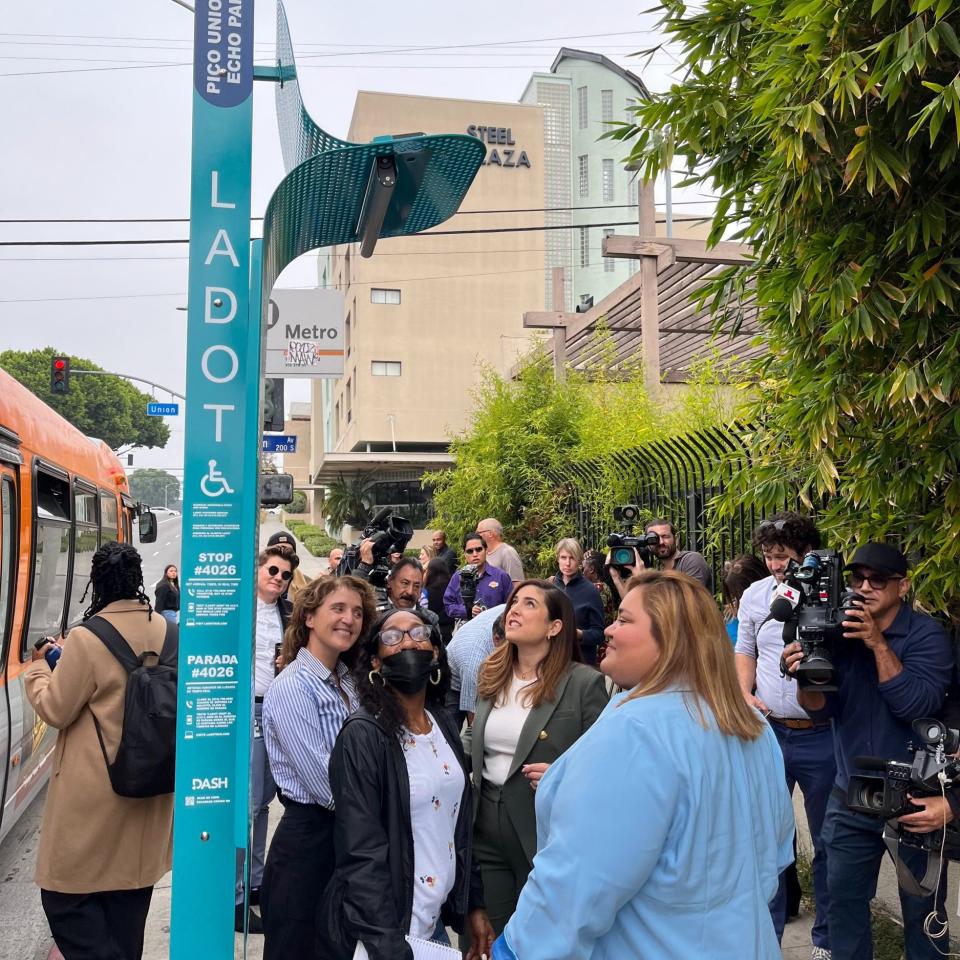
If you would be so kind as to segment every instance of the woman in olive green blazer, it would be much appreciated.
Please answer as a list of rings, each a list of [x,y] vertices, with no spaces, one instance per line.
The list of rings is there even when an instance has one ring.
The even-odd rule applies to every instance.
[[[504,615],[506,642],[497,648],[481,669],[477,706],[473,724],[464,738],[472,761],[475,812],[474,853],[480,865],[488,916],[498,936],[512,914],[536,853],[535,790],[546,769],[592,725],[609,701],[602,674],[582,663],[573,608],[563,591],[545,580],[525,580],[511,593]]]

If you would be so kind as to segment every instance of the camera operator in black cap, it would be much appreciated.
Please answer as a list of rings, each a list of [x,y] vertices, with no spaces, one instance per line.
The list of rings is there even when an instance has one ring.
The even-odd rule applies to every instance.
[[[827,851],[827,872],[830,897],[829,922],[833,960],[859,960],[871,957],[870,902],[876,891],[878,873],[884,850],[883,821],[848,809],[845,801],[850,775],[857,772],[855,758],[873,756],[910,763],[911,721],[936,715],[942,708],[953,665],[949,638],[939,622],[913,608],[907,599],[910,586],[906,557],[889,544],[870,542],[859,547],[848,565],[849,584],[863,599],[847,610],[843,624],[845,641],[835,650],[840,689],[831,693],[819,693],[806,689],[798,692],[798,700],[814,720],[832,719],[837,766],[836,785],[827,807],[822,835]],[[900,890],[906,960],[932,960],[946,954],[949,944],[943,907],[947,883],[940,882],[936,910],[943,923],[939,938],[933,942],[924,932],[924,920],[934,909],[934,896],[918,897]],[[926,852],[900,844],[899,857],[916,876],[922,876],[926,863]],[[795,642],[784,649],[784,662],[792,675],[804,654]],[[920,797],[912,802],[929,812],[929,820],[935,820],[938,801]],[[926,818],[911,813],[916,822],[903,825],[915,827]]]

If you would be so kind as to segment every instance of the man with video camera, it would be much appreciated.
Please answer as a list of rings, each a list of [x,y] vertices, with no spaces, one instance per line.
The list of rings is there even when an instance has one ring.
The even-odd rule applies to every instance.
[[[781,676],[780,663],[784,648],[783,624],[772,617],[771,606],[791,561],[800,562],[806,553],[820,546],[820,534],[812,520],[793,512],[782,512],[760,523],[753,534],[753,547],[761,554],[770,576],[749,585],[741,596],[735,659],[737,676],[745,700],[764,715],[775,734],[783,754],[788,790],[792,793],[795,785],[801,789],[814,852],[812,867],[816,912],[811,934],[813,960],[829,960],[831,942],[828,918],[827,860],[821,835],[823,820],[835,775],[834,745],[829,721],[812,721],[797,700],[797,684]],[[783,872],[770,908],[778,939],[782,938],[788,912],[787,870]]]
[[[833,960],[869,960],[872,956],[870,902],[876,892],[878,871],[885,848],[883,820],[848,809],[846,798],[850,777],[863,771],[856,761],[866,757],[911,762],[912,720],[935,716],[942,708],[953,665],[949,638],[937,620],[913,609],[907,599],[910,585],[906,558],[898,549],[885,543],[869,542],[859,547],[847,567],[850,586],[862,597],[845,610],[843,639],[834,652],[839,679],[837,692],[817,692],[808,687],[798,690],[798,701],[815,721],[832,720],[837,766],[836,784],[828,802],[822,834],[827,853],[827,872],[830,901],[828,914]],[[924,921],[934,909],[934,896],[913,896],[900,888],[906,960],[932,960],[946,954],[949,944],[943,908],[946,880],[939,884],[936,911],[942,922],[935,941],[924,933]],[[941,798],[913,798],[913,803],[922,810],[902,818],[903,827],[913,830],[940,828],[950,812]],[[926,851],[899,843],[899,858],[918,878],[926,868]],[[804,656],[799,642],[784,648],[784,665],[793,676]]]
[[[436,635],[438,643],[442,642],[440,632],[438,615],[433,611],[420,604],[424,573],[422,565],[416,558],[402,556],[392,567],[386,579],[386,595],[388,604],[395,609],[414,611],[429,624]],[[360,563],[353,572],[355,576],[368,580],[374,563],[372,541],[365,540],[360,543]]]

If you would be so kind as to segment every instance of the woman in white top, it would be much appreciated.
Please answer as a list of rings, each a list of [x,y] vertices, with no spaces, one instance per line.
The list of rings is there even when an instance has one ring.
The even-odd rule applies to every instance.
[[[356,672],[360,709],[346,721],[337,739],[330,765],[331,785],[336,806],[334,879],[325,902],[325,922],[343,957],[352,957],[355,943],[361,940],[372,960],[413,960],[406,937],[449,943],[445,927],[450,926],[462,934],[468,925],[473,945],[466,958],[476,960],[490,952],[493,934],[483,909],[481,877],[470,852],[473,822],[466,762],[458,734],[442,706],[449,675],[444,650],[430,624],[415,610],[390,610],[379,619],[368,640],[361,642]]]
[[[592,725],[609,701],[602,675],[582,662],[574,610],[566,594],[554,584],[541,580],[526,580],[513,590],[504,613],[506,643],[497,648],[481,668],[476,714],[468,735],[474,775],[476,820],[474,844],[483,879],[485,904],[494,930],[499,935],[512,914],[532,864],[536,848],[535,790],[546,769]]]

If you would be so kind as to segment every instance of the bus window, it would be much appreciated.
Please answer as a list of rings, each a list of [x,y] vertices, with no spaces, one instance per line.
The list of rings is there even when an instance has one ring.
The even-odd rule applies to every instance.
[[[97,493],[75,486],[74,495],[75,539],[71,589],[67,623],[68,628],[80,622],[84,606],[82,601],[90,576],[93,555],[98,547],[97,502]]]
[[[36,497],[35,506],[36,536],[33,579],[28,624],[23,641],[22,660],[29,658],[34,642],[45,635],[60,635],[67,596],[67,575],[70,555],[69,490],[67,481],[38,470],[36,476]]]
[[[5,657],[7,648],[6,637],[12,610],[12,596],[13,571],[15,566],[15,546],[14,536],[16,517],[14,509],[13,485],[9,477],[0,477],[0,637],[4,638],[0,649]]]
[[[101,490],[99,499],[101,512],[100,523],[101,543],[118,540],[118,516],[116,495]]]

